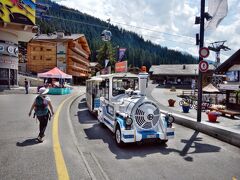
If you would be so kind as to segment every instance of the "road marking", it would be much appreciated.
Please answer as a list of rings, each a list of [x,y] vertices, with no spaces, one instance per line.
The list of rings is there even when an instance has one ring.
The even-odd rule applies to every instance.
[[[61,148],[59,140],[58,131],[58,125],[59,115],[61,111],[61,109],[63,105],[71,96],[70,96],[61,103],[58,108],[54,116],[53,123],[52,132],[53,144],[53,148],[55,160],[57,172],[58,178],[60,180],[69,180],[69,176],[68,173],[64,159]]]

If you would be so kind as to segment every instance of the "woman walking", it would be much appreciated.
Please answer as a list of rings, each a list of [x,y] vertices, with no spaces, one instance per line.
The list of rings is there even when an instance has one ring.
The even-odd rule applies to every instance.
[[[34,101],[29,112],[29,116],[31,116],[33,108],[35,112],[34,116],[36,115],[40,123],[39,128],[39,134],[37,138],[37,139],[39,142],[43,142],[43,138],[45,135],[44,133],[46,129],[48,121],[50,118],[54,113],[52,105],[49,97],[46,96],[47,92],[48,94],[49,89],[47,89],[44,87],[43,87],[39,89],[39,94]],[[49,107],[51,111],[51,115],[48,108]]]

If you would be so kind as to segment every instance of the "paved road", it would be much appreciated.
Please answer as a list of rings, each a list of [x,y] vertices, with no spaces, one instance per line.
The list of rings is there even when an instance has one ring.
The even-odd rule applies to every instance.
[[[54,149],[56,144],[52,139],[53,119],[48,124],[46,131],[46,137],[44,143],[39,143],[35,140],[38,134],[38,124],[35,119],[27,117],[31,105],[37,94],[12,94],[10,95],[0,95],[0,179],[4,180],[21,179],[28,180],[32,179],[37,180],[51,180],[58,179],[59,173],[57,172]],[[59,116],[58,122],[59,138],[62,152],[70,179],[90,179],[90,176],[86,168],[73,140],[73,137],[71,133],[71,128],[68,117],[69,111],[68,107],[71,100],[67,100],[64,104]],[[55,110],[55,112],[63,100],[69,97],[69,95],[57,95],[55,96],[50,96]],[[61,168],[64,164],[59,163]]]
[[[110,179],[172,179],[184,180],[191,179],[211,179],[221,180],[232,179],[232,177],[240,178],[240,149],[206,135],[184,127],[175,124],[176,130],[176,138],[168,142],[167,146],[164,146],[156,144],[148,144],[140,146],[132,144],[122,149],[119,148],[115,145],[113,135],[107,128],[100,125],[94,116],[89,113],[86,107],[85,98],[81,97],[74,102],[71,109],[71,117],[75,132],[82,151],[88,161],[93,172],[98,179],[106,179],[106,177]]]

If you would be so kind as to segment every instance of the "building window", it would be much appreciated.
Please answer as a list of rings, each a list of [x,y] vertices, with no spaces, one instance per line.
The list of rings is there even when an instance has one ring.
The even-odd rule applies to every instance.
[[[8,69],[2,68],[0,68],[0,76],[2,79],[7,78],[8,80],[8,76],[9,72],[8,74]]]
[[[33,55],[32,60],[36,60],[36,56],[34,56]]]
[[[42,48],[41,46],[40,51],[43,51],[43,47]]]
[[[233,92],[234,93],[230,93],[229,96],[229,103],[236,104],[237,102],[237,94]]]
[[[46,49],[46,51],[52,51],[52,49]]]
[[[46,61],[51,61],[51,58],[46,58]]]

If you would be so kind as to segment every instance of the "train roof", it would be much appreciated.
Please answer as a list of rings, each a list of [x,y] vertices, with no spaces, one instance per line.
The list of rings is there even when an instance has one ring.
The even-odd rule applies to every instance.
[[[94,76],[90,79],[86,81],[102,81],[102,80],[111,78],[116,77],[136,77],[137,79],[138,75],[130,73],[115,73],[111,74],[106,74],[102,75]]]

